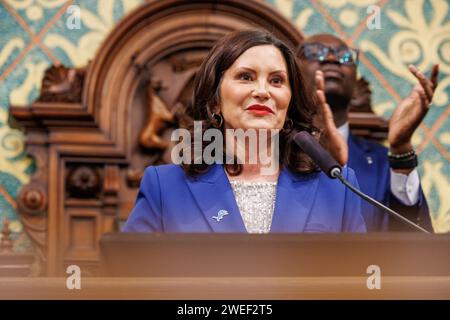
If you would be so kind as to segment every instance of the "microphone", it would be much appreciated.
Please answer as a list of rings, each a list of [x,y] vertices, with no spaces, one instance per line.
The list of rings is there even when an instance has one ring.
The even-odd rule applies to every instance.
[[[321,169],[327,176],[333,179],[336,178],[352,191],[366,201],[378,208],[387,212],[392,216],[411,226],[416,229],[425,233],[431,233],[398,213],[372,198],[350,184],[342,175],[342,169],[335,159],[322,147],[312,135],[305,131],[300,131],[294,136],[293,140]]]
[[[311,157],[326,175],[332,179],[337,178],[337,173],[341,174],[341,167],[337,162],[317,141],[312,135],[305,131],[300,131],[295,135],[293,139],[298,146],[309,156]]]

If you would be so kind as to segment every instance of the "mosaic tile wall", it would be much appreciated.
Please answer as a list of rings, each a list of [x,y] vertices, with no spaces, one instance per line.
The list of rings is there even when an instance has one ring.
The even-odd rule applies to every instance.
[[[422,184],[430,204],[435,229],[439,232],[450,232],[450,122],[449,118],[450,70],[450,13],[448,0],[308,0],[267,0],[272,6],[287,17],[306,35],[325,32],[335,34],[362,50],[359,72],[372,84],[374,110],[387,119],[400,100],[406,96],[415,83],[415,78],[409,74],[406,66],[411,62],[424,71],[429,72],[433,63],[440,63],[440,84],[436,92],[433,106],[414,138],[414,144],[419,153]],[[16,199],[21,186],[27,183],[34,165],[24,152],[24,135],[19,131],[10,128],[7,123],[9,105],[27,105],[37,98],[44,70],[51,65],[60,63],[69,66],[84,66],[94,55],[101,42],[118,21],[131,10],[140,5],[141,0],[74,0],[0,0],[0,229],[5,216],[13,222],[9,225],[15,240],[15,251],[29,251],[30,245],[16,214]],[[72,4],[80,8],[80,29],[68,29],[74,14]],[[366,21],[372,10],[379,10],[379,20]]]

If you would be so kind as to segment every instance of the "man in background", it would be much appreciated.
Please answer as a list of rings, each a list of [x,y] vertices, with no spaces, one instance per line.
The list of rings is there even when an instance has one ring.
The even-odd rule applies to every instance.
[[[354,169],[362,191],[378,201],[398,212],[411,221],[432,232],[433,231],[427,203],[421,188],[417,168],[417,158],[411,142],[412,135],[426,115],[432,100],[437,85],[438,65],[433,66],[431,77],[427,79],[418,69],[410,64],[409,71],[418,79],[418,83],[404,100],[397,107],[390,118],[388,138],[389,149],[377,143],[351,135],[349,128],[348,117],[350,102],[356,86],[356,72],[358,61],[358,50],[348,47],[344,41],[332,35],[326,34],[318,34],[305,40],[299,48],[299,56],[302,62],[311,85],[324,92],[326,100],[331,109],[336,127],[348,144],[348,166]],[[411,231],[412,227],[391,217],[383,211],[364,201],[362,210],[368,231]]]

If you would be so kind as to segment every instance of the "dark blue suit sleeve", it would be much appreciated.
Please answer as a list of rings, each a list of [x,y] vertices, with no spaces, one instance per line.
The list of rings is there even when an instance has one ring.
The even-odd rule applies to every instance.
[[[145,172],[141,182],[135,205],[125,225],[122,230],[124,232],[163,232],[163,228],[161,212],[161,193],[158,175],[156,168],[152,166],[145,170]]]
[[[419,225],[428,231],[433,232],[433,229],[427,201],[420,185],[419,194],[419,200],[416,205],[410,206],[405,205],[399,200],[396,197],[392,192],[389,192],[389,204],[392,209],[411,221]],[[389,217],[389,231],[416,231],[413,228],[399,221],[392,217]]]
[[[359,196],[358,196],[345,186],[345,207],[344,211],[343,224],[342,228],[343,232],[367,232],[366,225],[364,219],[362,215],[361,206],[361,200]],[[359,189],[359,185],[353,170],[349,168],[346,169],[347,175],[343,177],[345,177],[348,182],[355,187]]]

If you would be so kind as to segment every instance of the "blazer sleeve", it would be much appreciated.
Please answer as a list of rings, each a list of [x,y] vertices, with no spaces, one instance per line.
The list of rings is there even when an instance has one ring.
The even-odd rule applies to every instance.
[[[146,169],[142,180],[140,186],[134,208],[130,214],[126,223],[122,230],[124,232],[163,232],[161,197],[161,193],[159,179],[156,167],[152,166]]]
[[[354,193],[349,188],[345,187],[345,204],[343,220],[342,231],[345,232],[357,232],[363,233],[367,232],[366,224],[362,215],[361,202],[361,198]],[[353,170],[347,167],[346,170],[347,171],[346,180],[353,186],[359,189],[359,185]]]

